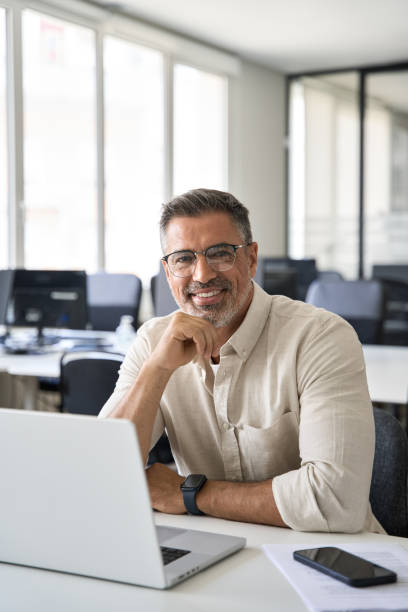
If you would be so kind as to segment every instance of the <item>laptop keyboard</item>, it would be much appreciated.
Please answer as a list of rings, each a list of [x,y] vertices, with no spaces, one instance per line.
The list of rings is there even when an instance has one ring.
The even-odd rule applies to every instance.
[[[178,549],[168,547],[160,546],[164,565],[166,565],[173,561],[185,555],[190,553],[191,551],[188,550]]]

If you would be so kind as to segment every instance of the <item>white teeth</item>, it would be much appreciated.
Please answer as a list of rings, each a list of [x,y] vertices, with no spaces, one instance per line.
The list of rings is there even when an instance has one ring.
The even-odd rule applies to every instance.
[[[214,296],[222,292],[218,290],[219,291],[213,291],[206,293],[197,293],[196,296],[206,298]]]

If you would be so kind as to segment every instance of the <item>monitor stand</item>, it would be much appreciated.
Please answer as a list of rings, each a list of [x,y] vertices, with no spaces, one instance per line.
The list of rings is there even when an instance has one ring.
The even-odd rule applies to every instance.
[[[55,335],[49,335],[45,336],[43,332],[43,327],[39,326],[37,328],[37,336],[34,343],[39,347],[44,347],[49,346],[55,344],[60,341],[59,337]]]

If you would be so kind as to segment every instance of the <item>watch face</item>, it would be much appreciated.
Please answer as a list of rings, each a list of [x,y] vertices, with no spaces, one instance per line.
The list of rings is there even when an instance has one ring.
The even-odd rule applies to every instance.
[[[183,484],[182,487],[184,489],[188,488],[195,489],[205,482],[206,478],[204,475],[200,474],[190,474],[186,479]]]

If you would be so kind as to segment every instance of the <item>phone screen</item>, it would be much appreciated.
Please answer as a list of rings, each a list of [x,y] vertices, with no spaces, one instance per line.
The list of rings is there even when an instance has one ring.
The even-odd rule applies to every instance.
[[[360,585],[376,584],[395,581],[397,577],[395,573],[385,568],[370,562],[362,558],[335,547],[324,547],[319,548],[295,551],[294,556],[295,559],[340,579],[342,579],[351,584]]]

